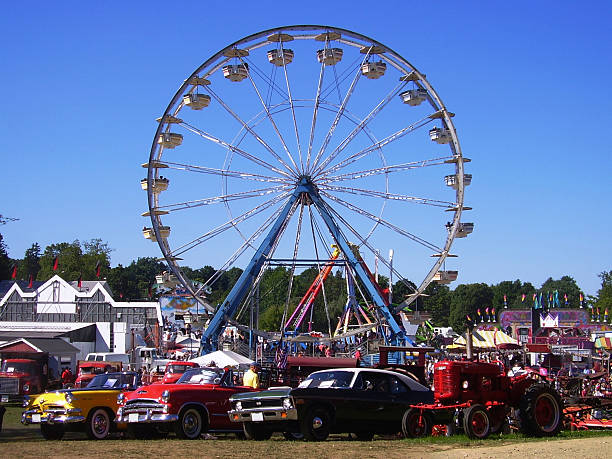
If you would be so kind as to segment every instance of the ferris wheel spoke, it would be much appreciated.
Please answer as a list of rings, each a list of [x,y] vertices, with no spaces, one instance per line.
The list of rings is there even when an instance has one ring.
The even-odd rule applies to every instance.
[[[269,108],[263,98],[255,82],[250,73],[247,73],[249,79],[268,118],[283,147],[284,150],[290,161],[293,166],[293,170],[296,174],[299,170],[295,161],[289,150],[289,149],[270,112]],[[291,99],[289,99],[291,105],[292,111],[293,108]],[[245,63],[241,57],[241,61],[244,65]],[[291,97],[289,92],[289,98]]]
[[[252,136],[278,161],[283,165],[290,175],[295,175],[295,171],[291,169],[291,168],[265,141],[226,104],[210,87],[206,87],[207,90],[212,97],[239,123],[241,124],[242,128],[246,130]]]
[[[313,162],[312,170],[316,170],[319,160],[324,153],[339,122],[354,91],[356,85],[361,75],[361,65],[359,65],[351,83],[348,89],[329,130],[326,135],[320,148]],[[365,56],[362,62],[366,62],[369,55],[369,51]],[[338,83],[337,85],[339,90]]]
[[[372,121],[405,86],[407,82],[400,82],[377,104],[363,120],[358,123],[355,127],[330,154],[314,171],[313,175],[317,175],[340,154],[357,135]]]
[[[306,166],[307,170],[310,170],[310,163],[313,144],[316,125],[318,112],[320,104],[321,92],[322,84],[325,71],[325,66],[324,62],[321,62],[319,77],[313,110],[310,132],[307,154],[307,159]],[[327,48],[327,41],[326,46]]]
[[[371,197],[376,197],[388,200],[392,200],[410,202],[418,204],[423,204],[438,207],[449,208],[453,208],[457,206],[455,202],[437,200],[400,194],[386,192],[382,191],[361,189],[352,187],[346,187],[325,185],[318,187],[322,190],[354,194],[355,195],[361,195]]]
[[[207,279],[199,291],[211,286],[220,278],[222,274],[226,272],[235,262],[258,237],[274,222],[283,209],[279,208],[259,226],[256,231],[253,232],[250,237],[246,238],[242,244],[208,280]]]
[[[290,103],[293,122],[296,139],[297,146],[301,169],[300,168],[301,173],[304,173],[304,165],[301,150],[300,140],[298,127],[296,117],[294,103],[290,83],[288,76],[287,67],[283,52],[283,66],[284,73],[287,89],[289,103]],[[283,44],[281,40],[280,45],[281,51],[284,51]]]
[[[193,200],[163,205],[157,207],[157,210],[166,210],[170,212],[198,207],[243,199],[258,198],[274,193],[285,192],[289,191],[286,186],[275,186],[277,187],[261,188],[248,191],[229,194]]]
[[[290,184],[294,181],[286,179],[247,172],[234,170],[215,168],[206,167],[167,161],[161,162],[158,163],[169,166],[169,169],[214,175],[216,176],[233,178],[259,182],[272,183]]]
[[[326,176],[326,178],[318,181],[319,184],[326,184],[343,181],[351,180],[355,180],[367,177],[401,172],[428,167],[444,165],[453,156],[444,156],[446,157],[434,158],[425,160],[409,162],[372,169],[359,171],[333,176]]]
[[[388,228],[420,244],[437,253],[441,252],[443,250],[434,244],[399,227],[389,222],[382,218],[372,214],[361,208],[339,198],[324,191],[321,191],[321,194],[352,211]],[[329,206],[330,210],[340,218],[346,226],[350,226],[346,220],[333,208]]]
[[[368,154],[396,141],[408,134],[432,122],[433,120],[430,115],[408,126],[399,130],[383,139],[372,144],[361,150],[356,152],[347,158],[326,170],[327,171],[322,171],[315,177],[322,178],[351,164],[352,164],[368,155]]]
[[[276,92],[279,97],[283,100],[287,100],[289,96],[285,93],[283,88],[275,83],[274,79],[266,75],[264,71],[260,69],[252,59],[245,58],[248,64],[249,68],[249,72],[254,71],[254,73],[266,83],[270,89],[270,91]]]
[[[184,122],[180,124],[190,131],[206,139],[224,147],[236,153],[244,158],[253,162],[267,169],[272,170],[286,177],[290,177],[293,173],[289,167],[287,171],[282,170],[259,158],[213,135]]]
[[[169,253],[173,256],[178,256],[210,239],[239,224],[268,209],[273,205],[281,201],[289,195],[289,193],[285,193],[285,194],[275,197],[265,202],[222,224],[193,240],[178,247]]]

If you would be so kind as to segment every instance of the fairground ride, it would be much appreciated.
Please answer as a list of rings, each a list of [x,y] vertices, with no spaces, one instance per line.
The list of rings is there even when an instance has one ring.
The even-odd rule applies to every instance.
[[[289,307],[294,277],[303,267],[316,267],[319,272],[332,261],[331,244],[336,246],[342,261],[358,281],[389,331],[388,343],[403,344],[405,335],[393,316],[393,310],[351,248],[353,242],[366,259],[382,248],[394,248],[398,255],[393,265],[381,259],[394,277],[413,289],[397,310],[414,302],[432,280],[449,283],[458,273],[444,269],[454,239],[471,233],[474,224],[461,222],[465,189],[472,177],[464,172],[464,162],[451,113],[422,73],[401,56],[378,41],[355,32],[328,26],[289,26],[262,31],[236,41],[210,57],[184,80],[158,121],[142,185],[147,192],[151,226],[143,228],[144,237],[157,242],[167,263],[182,285],[199,299],[232,267],[246,267],[223,302],[217,306],[200,302],[213,316],[202,337],[202,353],[217,349],[219,333],[254,296],[255,287],[267,269],[283,264],[290,270],[284,317],[289,317]],[[218,270],[205,282],[196,287],[180,266],[218,266]],[[163,63],[172,65],[172,56],[162,56]]]

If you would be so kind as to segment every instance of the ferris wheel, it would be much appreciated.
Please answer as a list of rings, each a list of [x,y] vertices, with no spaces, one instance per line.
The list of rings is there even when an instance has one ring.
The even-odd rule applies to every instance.
[[[322,267],[332,259],[333,244],[358,278],[364,279],[354,255],[357,249],[367,264],[373,264],[376,252],[394,249],[394,264],[382,259],[393,279],[416,285],[400,307],[413,303],[432,280],[447,283],[457,278],[457,271],[444,269],[454,238],[468,236],[474,224],[460,222],[464,206],[464,189],[472,180],[463,170],[469,159],[463,158],[452,116],[423,73],[390,48],[366,36],[348,30],[324,26],[290,26],[262,31],[239,40],[210,57],[185,79],[158,121],[142,185],[147,192],[149,225],[143,229],[144,236],[156,242],[180,283],[199,299],[231,267],[244,268],[243,275],[220,309],[204,303],[220,324],[235,313],[265,269],[284,262],[294,274],[305,265]],[[207,264],[218,269],[203,285],[193,283],[180,266],[202,267]]]

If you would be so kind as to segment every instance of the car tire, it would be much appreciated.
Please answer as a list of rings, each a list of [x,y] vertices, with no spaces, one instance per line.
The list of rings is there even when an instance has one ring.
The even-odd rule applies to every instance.
[[[176,424],[175,425],[175,434],[181,439],[194,440],[200,438],[201,434],[205,432],[203,416],[197,408],[191,407],[182,411]]]
[[[464,410],[463,423],[465,434],[472,439],[483,439],[489,436],[491,429],[491,423],[486,408],[482,405],[476,404],[469,407]]]
[[[563,404],[557,392],[544,384],[536,384],[529,387],[526,391],[521,401],[520,412],[521,429],[525,434],[540,437],[557,435],[562,428],[563,418]]]
[[[243,429],[245,436],[247,440],[262,441],[267,440],[271,437],[273,432],[264,428],[261,424],[257,424],[252,422],[244,422],[243,425]]]
[[[300,422],[300,430],[306,441],[323,441],[327,439],[331,430],[331,420],[332,418],[328,410],[322,407],[316,407],[309,410]]]
[[[44,424],[40,424],[40,428],[42,436],[47,440],[61,440],[63,437],[65,432],[63,426],[51,425],[43,423]]]
[[[407,438],[418,438],[430,435],[433,427],[431,416],[428,412],[414,408],[409,408],[404,414],[402,421],[402,433]]]
[[[91,412],[87,419],[86,430],[87,436],[91,439],[98,440],[102,440],[107,438],[110,432],[111,424],[111,419],[105,408],[97,408]]]

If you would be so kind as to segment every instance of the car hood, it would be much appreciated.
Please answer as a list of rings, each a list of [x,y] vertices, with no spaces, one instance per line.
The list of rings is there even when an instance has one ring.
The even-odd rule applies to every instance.
[[[244,392],[236,394],[230,397],[230,401],[234,401],[248,399],[276,398],[280,398],[285,397],[289,395],[292,389],[289,387],[279,387],[265,390],[257,392]]]
[[[221,386],[213,384],[167,384],[157,383],[152,385],[143,386],[126,394],[126,399],[128,400],[142,398],[159,398],[163,392],[167,390],[173,393],[194,391],[213,390]]]

